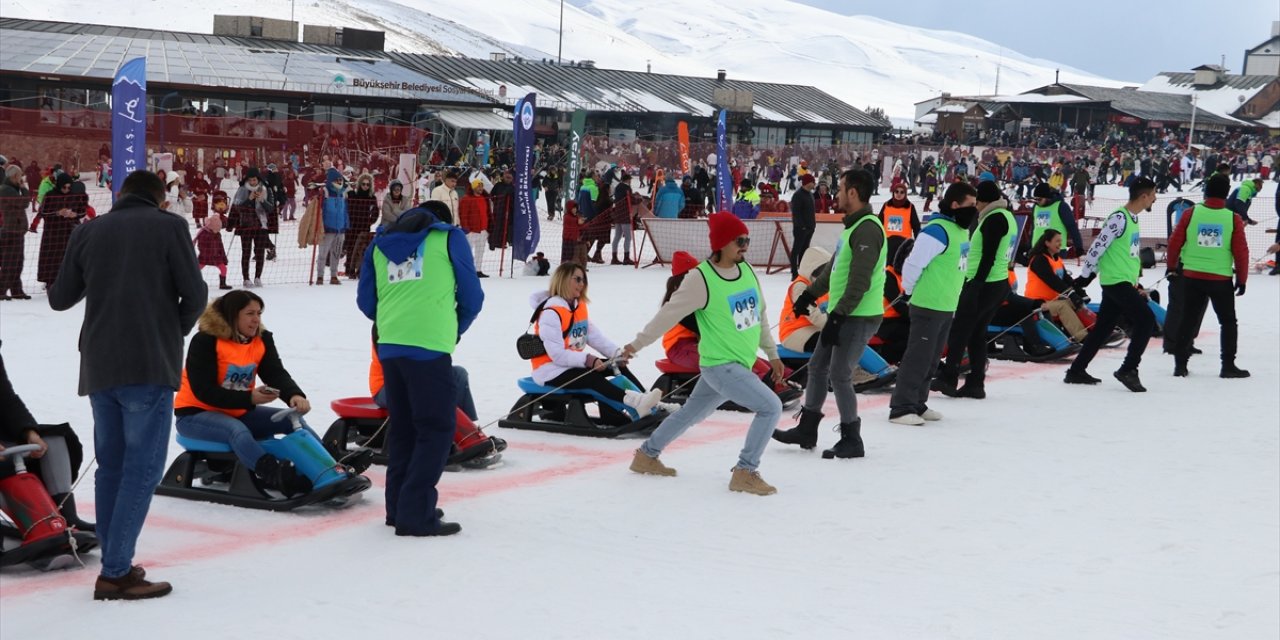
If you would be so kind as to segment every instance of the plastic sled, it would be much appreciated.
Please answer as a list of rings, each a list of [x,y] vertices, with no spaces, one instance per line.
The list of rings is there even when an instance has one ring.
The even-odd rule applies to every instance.
[[[4,498],[4,513],[12,524],[0,525],[0,534],[4,539],[0,546],[6,547],[0,555],[0,568],[25,564],[43,570],[51,570],[65,568],[78,564],[74,554],[88,551],[99,545],[95,533],[74,531],[68,527],[40,479],[26,470],[24,457],[40,449],[35,445],[19,445],[5,449],[5,455],[13,461],[16,474],[0,479],[0,493]]]
[[[373,452],[373,464],[386,465],[389,456],[385,449],[388,411],[376,405],[371,397],[354,397],[331,401],[331,408],[339,416],[325,433],[323,440],[325,446],[338,461],[362,448],[370,448]],[[490,467],[501,461],[506,442],[499,438],[493,438],[478,429],[466,414],[459,409],[455,411],[457,424],[454,435],[453,448],[446,463],[446,470],[479,469]]]
[[[498,422],[499,426],[505,428],[533,430],[582,436],[612,438],[628,434],[647,432],[657,427],[668,414],[663,409],[656,409],[649,416],[639,416],[634,409],[613,401],[587,389],[559,389],[538,384],[530,377],[520,378],[517,384],[524,394],[518,399],[510,413]],[[634,385],[623,376],[614,376],[612,383],[624,389],[634,389]]]
[[[290,498],[264,487],[252,471],[240,463],[229,444],[177,436],[177,442],[185,451],[172,463],[154,492],[159,495],[272,511],[288,511],[314,504],[336,507],[346,506],[351,498],[370,488],[370,480],[337,463],[319,440],[307,430],[300,428],[301,422],[293,410],[281,410],[272,419],[292,419],[296,429],[286,436],[258,441],[268,453],[293,462],[298,472],[311,480],[313,487],[308,493]]]
[[[689,382],[699,374],[699,370],[682,367],[666,359],[661,359],[654,364],[662,374],[654,383],[654,387],[662,391],[664,395],[663,401],[684,405],[696,383]],[[775,391],[782,403],[784,409],[790,409],[799,403],[803,396],[803,389],[796,383],[781,391]],[[751,411],[731,401],[727,401],[717,408],[720,410],[743,412]]]
[[[1060,359],[1075,353],[1080,350],[1080,345],[1074,342],[1053,322],[1042,317],[1036,324],[1041,340],[1053,351],[1039,355],[1033,355],[1027,350],[1021,325],[1010,328],[994,325],[988,325],[988,335],[993,337],[1000,334],[997,342],[989,346],[989,358],[1019,362],[1046,362]]]
[[[859,361],[858,366],[864,370],[875,375],[875,379],[859,384],[855,384],[855,391],[862,392],[883,388],[893,383],[896,379],[896,368],[888,364],[869,343]],[[799,352],[778,346],[779,356],[785,365],[799,372],[791,379],[802,385],[807,385],[807,366],[812,354],[807,352]]]

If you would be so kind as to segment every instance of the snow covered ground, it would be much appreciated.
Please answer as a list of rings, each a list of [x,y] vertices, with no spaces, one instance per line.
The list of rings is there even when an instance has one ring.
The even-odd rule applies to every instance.
[[[605,441],[501,430],[511,444],[502,465],[489,470],[445,474],[441,504],[465,531],[447,539],[398,539],[382,523],[382,468],[369,472],[376,485],[359,504],[341,512],[270,513],[156,497],[136,558],[155,578],[174,582],[174,595],[148,603],[93,603],[89,593],[100,562],[94,551],[85,570],[45,574],[10,570],[0,575],[0,638],[86,637],[283,638],[351,637],[611,638],[1273,638],[1280,635],[1280,334],[1280,278],[1254,276],[1240,304],[1241,365],[1254,373],[1247,381],[1217,379],[1217,328],[1210,314],[1189,379],[1172,378],[1172,361],[1153,340],[1141,372],[1149,393],[1132,395],[1110,377],[1123,351],[1105,350],[1090,369],[1104,383],[1091,389],[1062,385],[1063,364],[992,363],[986,401],[936,399],[945,420],[922,428],[889,425],[884,393],[860,397],[868,457],[850,461],[822,461],[818,454],[770,444],[761,472],[780,492],[767,498],[730,493],[726,487],[749,417],[719,412],[663,455],[679,478],[640,477],[626,469],[637,440]],[[267,286],[265,324],[274,331],[286,365],[316,404],[309,423],[323,430],[334,418],[327,401],[366,393],[368,323],[354,307],[354,287]],[[41,422],[70,421],[91,447],[89,402],[76,396],[76,339],[84,307],[56,314],[37,300],[0,303],[0,339],[18,390]],[[482,424],[498,419],[519,396],[513,381],[528,372],[511,345],[528,320],[527,294],[546,280],[490,278],[485,311],[460,345],[455,361],[469,367]],[[617,341],[629,340],[659,304],[666,272],[600,266],[591,270],[592,317]],[[774,321],[788,280],[779,274],[763,277]],[[635,368],[643,381],[653,382],[660,346],[642,351]],[[76,490],[82,506],[91,515],[93,474]],[[831,446],[837,435],[824,428],[819,447]]]

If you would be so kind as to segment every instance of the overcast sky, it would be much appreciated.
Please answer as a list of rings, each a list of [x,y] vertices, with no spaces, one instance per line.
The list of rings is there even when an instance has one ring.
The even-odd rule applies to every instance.
[[[1262,42],[1270,35],[1272,21],[1280,19],[1280,0],[1228,0],[1208,3],[1203,0],[1072,0],[1068,2],[970,0],[964,3],[953,0],[911,0],[906,2],[855,0],[796,0],[803,3],[848,15],[868,15],[912,26],[959,31],[1006,46],[1025,55],[1054,61],[1108,78],[1142,84],[1160,71],[1180,71],[1226,58],[1226,68],[1240,74],[1245,50]]]

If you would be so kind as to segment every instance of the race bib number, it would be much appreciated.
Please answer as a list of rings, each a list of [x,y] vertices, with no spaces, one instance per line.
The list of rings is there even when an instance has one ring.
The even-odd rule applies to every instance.
[[[585,319],[571,325],[568,337],[568,349],[576,351],[584,351],[587,345],[588,323]]]
[[[409,256],[404,262],[396,263],[389,261],[387,267],[387,281],[389,285],[406,281],[421,280],[423,275],[423,257],[416,253]]]
[[[756,326],[760,323],[758,291],[751,289],[732,295],[727,299],[731,310],[735,327],[739,331],[745,331]]]
[[[1038,228],[1046,228],[1050,226],[1051,212],[1047,211],[1037,211],[1035,215],[1035,226]]]
[[[965,242],[960,245],[960,257],[958,265],[958,270],[962,272],[967,272],[967,266],[971,243]]]
[[[1131,241],[1129,251],[1131,257],[1135,258],[1139,257],[1140,249],[1140,235],[1135,232],[1131,237]]]
[[[1208,224],[1199,224],[1197,231],[1197,243],[1199,247],[1219,248],[1223,247],[1223,229],[1222,225]]]
[[[255,377],[256,364],[249,364],[247,365],[228,365],[226,373],[221,385],[224,389],[236,391],[249,391]]]
[[[887,230],[893,232],[901,232],[904,227],[904,221],[902,216],[890,216],[888,219]]]

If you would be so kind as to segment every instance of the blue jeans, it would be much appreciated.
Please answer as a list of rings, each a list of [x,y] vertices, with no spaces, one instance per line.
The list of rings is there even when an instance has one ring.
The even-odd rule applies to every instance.
[[[760,459],[782,414],[782,405],[777,395],[751,370],[735,362],[701,369],[701,375],[683,407],[665,419],[661,424],[639,448],[647,455],[657,458],[663,449],[685,432],[688,428],[710,416],[724,401],[729,400],[755,413],[736,467],[755,471],[760,463]]]
[[[162,478],[172,422],[174,389],[163,385],[126,385],[91,393],[90,398],[95,424],[94,437],[98,468],[95,475],[96,525],[98,538],[103,551],[101,576],[111,578],[122,577],[131,570],[136,543],[148,511],[154,490]]]
[[[389,413],[389,429],[386,436],[386,445],[389,449],[386,482],[386,521],[395,525],[397,533],[418,534],[434,533],[441,525],[435,514],[438,498],[437,484],[443,472],[451,447],[456,424],[456,391],[450,356],[443,355],[430,360],[417,360],[409,358],[392,358],[383,361],[386,395]]]
[[[269,418],[282,408],[258,406],[238,418],[217,411],[208,411],[178,417],[176,423],[177,432],[186,437],[229,444],[239,460],[251,470],[255,468],[258,461],[266,452],[258,440],[292,432],[292,424],[288,419],[273,423]],[[315,434],[304,422],[304,428]]]

